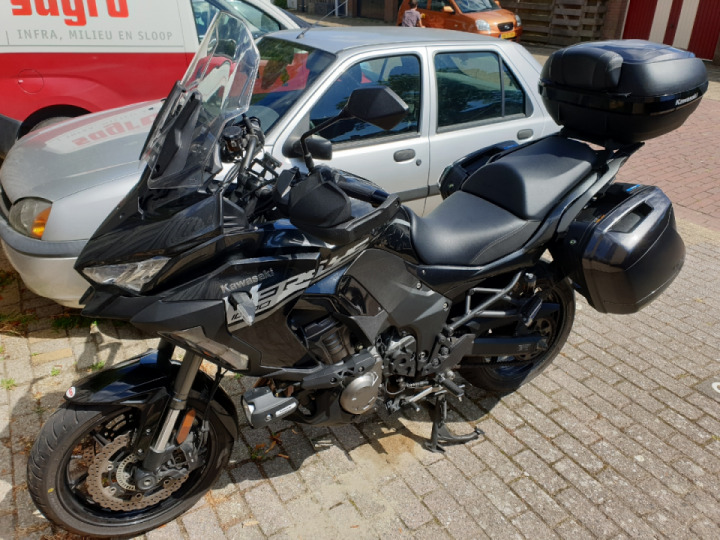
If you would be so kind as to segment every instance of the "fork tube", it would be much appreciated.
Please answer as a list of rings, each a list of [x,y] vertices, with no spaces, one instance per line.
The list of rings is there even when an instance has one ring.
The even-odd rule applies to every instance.
[[[162,462],[164,453],[171,436],[180,412],[186,408],[188,395],[203,359],[203,358],[187,350],[184,357],[173,386],[173,394],[163,424],[150,447],[148,455],[143,461],[143,466],[148,470],[154,470],[156,460],[158,467]]]

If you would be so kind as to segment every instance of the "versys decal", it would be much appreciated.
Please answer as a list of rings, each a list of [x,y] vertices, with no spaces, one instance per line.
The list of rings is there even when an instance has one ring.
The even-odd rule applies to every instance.
[[[274,307],[292,295],[302,291],[309,286],[316,273],[315,270],[310,270],[268,287],[260,289],[261,285],[253,286],[250,292],[235,292],[223,298],[226,312],[226,320],[229,330],[234,330],[241,326],[252,325],[257,315]]]
[[[275,306],[295,293],[303,290],[311,284],[313,278],[316,274],[316,270],[309,270],[309,271],[299,274],[268,288],[261,289],[257,306],[257,311],[262,312]]]
[[[268,269],[255,275],[229,283],[224,283],[220,285],[220,288],[223,293],[231,293],[247,287],[262,283],[264,281],[274,276],[275,274],[273,269]]]
[[[233,330],[245,325],[251,325],[259,314],[273,308],[295,294],[303,291],[315,281],[329,274],[332,270],[345,264],[359,254],[368,245],[369,239],[352,247],[342,254],[333,257],[327,261],[321,262],[317,270],[309,270],[269,286],[264,286],[263,282],[275,275],[274,271],[270,269],[262,272],[257,275],[221,285],[222,292],[229,295],[223,298],[226,311],[226,319],[229,330]],[[249,293],[236,291],[254,285]]]
[[[320,263],[318,271],[318,278],[323,277],[329,273],[329,271],[334,269],[344,264],[354,257],[360,252],[366,248],[369,242],[369,238],[347,250],[344,254],[335,256],[328,261]]]
[[[256,309],[258,302],[258,297],[259,285],[256,285],[248,292],[235,293],[230,296],[223,298],[226,312],[226,323],[229,329],[241,325],[252,325],[255,319]]]

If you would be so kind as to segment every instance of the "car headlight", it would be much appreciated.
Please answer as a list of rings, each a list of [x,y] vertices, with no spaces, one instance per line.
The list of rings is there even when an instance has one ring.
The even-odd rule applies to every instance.
[[[516,27],[521,27],[522,25],[521,17],[520,16],[516,14],[515,16],[516,22]]]
[[[488,32],[491,30],[490,25],[487,21],[479,19],[478,18],[475,22],[477,30],[483,32]]]
[[[93,282],[102,285],[114,285],[137,293],[160,272],[170,259],[166,257],[154,257],[154,258],[132,263],[88,267],[82,270],[85,276]]]
[[[9,214],[9,222],[12,227],[19,232],[29,237],[41,239],[45,231],[45,228],[51,211],[52,203],[46,200],[37,198],[26,198],[18,201],[12,205]]]

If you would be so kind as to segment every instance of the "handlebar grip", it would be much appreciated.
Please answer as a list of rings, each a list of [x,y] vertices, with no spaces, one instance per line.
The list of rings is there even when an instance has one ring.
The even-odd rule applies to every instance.
[[[388,198],[388,194],[382,190],[376,188],[372,186],[358,182],[351,182],[344,178],[342,178],[337,181],[337,185],[348,195],[352,197],[369,203],[375,206],[382,204]]]

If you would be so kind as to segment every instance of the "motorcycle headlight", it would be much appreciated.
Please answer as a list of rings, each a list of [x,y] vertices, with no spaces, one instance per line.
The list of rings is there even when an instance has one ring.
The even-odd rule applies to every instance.
[[[516,14],[515,17],[516,23],[516,27],[521,27],[522,25],[521,17],[520,16]]]
[[[490,25],[487,21],[479,19],[478,18],[475,22],[477,30],[481,32],[488,32],[491,30]]]
[[[9,223],[15,230],[27,236],[34,238],[41,239],[45,231],[45,229],[50,213],[52,205],[49,201],[37,198],[26,198],[18,201],[10,207],[9,218]]]
[[[96,284],[103,285],[114,285],[137,293],[158,274],[170,259],[165,257],[156,257],[147,260],[131,263],[90,267],[86,268],[82,270],[86,277]]]

